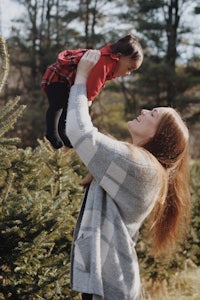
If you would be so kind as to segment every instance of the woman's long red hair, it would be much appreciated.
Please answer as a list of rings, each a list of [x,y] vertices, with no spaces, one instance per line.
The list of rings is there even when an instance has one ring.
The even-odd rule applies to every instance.
[[[180,241],[185,235],[187,233],[190,220],[191,200],[189,186],[189,137],[188,130],[178,113],[173,109],[169,108],[167,112],[163,117],[159,125],[156,133],[153,139],[143,146],[147,150],[154,155],[163,167],[165,171],[161,174],[162,180],[162,186],[160,194],[152,213],[149,219],[150,223],[148,236],[151,236],[153,244],[152,251],[153,255],[158,255],[162,252],[170,253],[177,241]]]

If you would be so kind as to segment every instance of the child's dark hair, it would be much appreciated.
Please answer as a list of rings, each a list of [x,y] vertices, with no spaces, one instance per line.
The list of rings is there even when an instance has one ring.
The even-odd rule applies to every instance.
[[[130,57],[134,60],[143,59],[143,53],[141,45],[137,37],[130,33],[124,37],[120,39],[116,42],[111,44],[110,46],[113,54],[117,54],[120,53],[125,56],[132,56]]]

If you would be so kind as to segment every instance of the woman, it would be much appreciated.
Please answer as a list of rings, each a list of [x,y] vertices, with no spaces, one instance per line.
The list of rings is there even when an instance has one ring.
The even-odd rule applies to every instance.
[[[72,265],[71,280],[72,289],[82,293],[82,300],[132,300],[139,299],[140,293],[140,279],[138,261],[135,246],[138,236],[138,231],[146,217],[153,211],[151,215],[151,223],[149,236],[152,236],[153,253],[158,254],[164,250],[168,251],[173,243],[180,237],[182,223],[186,229],[189,219],[190,197],[188,179],[188,131],[185,125],[175,110],[171,108],[159,107],[152,110],[143,110],[137,118],[128,122],[128,129],[132,138],[132,144],[125,143],[115,140],[99,132],[92,124],[88,111],[86,87],[87,77],[92,67],[98,60],[100,54],[96,49],[87,52],[80,61],[74,85],[71,89],[68,109],[66,130],[72,144],[83,162],[94,177],[85,196],[75,231],[71,265]]]

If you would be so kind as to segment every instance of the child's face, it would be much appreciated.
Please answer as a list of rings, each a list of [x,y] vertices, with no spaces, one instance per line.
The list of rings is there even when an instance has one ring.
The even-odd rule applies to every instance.
[[[130,75],[131,73],[139,68],[142,62],[139,60],[135,61],[137,60],[130,59],[132,58],[128,56],[121,55],[118,62],[117,67],[114,73],[114,77],[118,77]]]

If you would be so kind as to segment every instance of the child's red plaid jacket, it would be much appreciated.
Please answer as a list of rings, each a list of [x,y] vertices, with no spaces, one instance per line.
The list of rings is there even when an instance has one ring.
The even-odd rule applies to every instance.
[[[65,50],[59,53],[56,62],[49,66],[43,76],[41,86],[42,84],[42,90],[45,92],[48,85],[55,82],[62,82],[67,84],[69,88],[73,85],[75,78],[77,67],[79,61],[83,55],[88,49],[78,49],[76,50]],[[101,56],[98,62],[91,71],[87,81],[87,91],[89,100],[93,100],[100,92],[100,91],[105,85],[106,81],[110,80],[114,78],[114,73],[116,69],[119,59],[116,55],[111,53],[110,43],[100,50]]]

